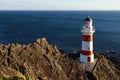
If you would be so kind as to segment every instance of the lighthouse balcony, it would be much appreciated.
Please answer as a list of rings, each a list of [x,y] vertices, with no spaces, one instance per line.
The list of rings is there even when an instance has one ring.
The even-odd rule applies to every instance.
[[[95,28],[92,28],[92,31],[95,31]]]
[[[87,32],[92,33],[90,32],[94,33],[95,32],[95,28],[90,29],[92,28],[81,28],[81,32]]]

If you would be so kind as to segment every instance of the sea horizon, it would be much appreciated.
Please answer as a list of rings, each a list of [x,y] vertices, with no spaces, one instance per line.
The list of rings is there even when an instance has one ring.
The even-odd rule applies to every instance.
[[[1,11],[120,11],[120,10],[56,10],[58,9],[54,10],[34,10],[36,9],[30,10],[26,10],[28,9],[24,10],[25,9],[21,10],[23,9],[19,10],[18,9],[14,10],[9,10],[5,9],[7,10],[0,10]]]

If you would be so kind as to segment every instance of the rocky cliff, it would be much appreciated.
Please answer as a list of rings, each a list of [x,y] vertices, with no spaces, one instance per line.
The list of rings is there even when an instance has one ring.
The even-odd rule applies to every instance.
[[[27,45],[15,44],[10,44],[6,45],[0,44],[0,80],[120,80],[119,73],[120,75],[120,71],[118,68],[114,67],[114,64],[104,57],[100,57],[100,55],[99,55],[95,58],[99,58],[99,59],[91,73],[82,68],[77,59],[79,56],[79,54],[73,54],[67,55],[63,54],[58,50],[56,46],[52,45],[49,45],[45,38],[41,38],[43,39],[38,39],[33,43]]]

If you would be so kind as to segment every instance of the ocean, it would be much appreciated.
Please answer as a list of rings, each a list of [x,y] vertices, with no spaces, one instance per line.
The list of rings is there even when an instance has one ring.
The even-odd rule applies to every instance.
[[[106,52],[109,50],[113,50],[119,53],[120,51],[120,11],[0,11],[0,43],[5,44],[13,43],[28,44],[33,42],[38,38],[40,38],[45,37],[50,44],[57,45],[59,49],[66,51],[77,51],[81,50],[81,43],[82,39],[81,38],[82,34],[81,31],[80,31],[83,25],[84,19],[89,15],[93,20],[93,25],[96,31],[94,34],[94,51],[97,52]]]

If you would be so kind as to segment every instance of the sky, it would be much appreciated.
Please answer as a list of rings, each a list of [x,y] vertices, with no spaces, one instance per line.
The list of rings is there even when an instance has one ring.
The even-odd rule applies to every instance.
[[[0,0],[0,10],[120,10],[120,0]]]

